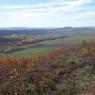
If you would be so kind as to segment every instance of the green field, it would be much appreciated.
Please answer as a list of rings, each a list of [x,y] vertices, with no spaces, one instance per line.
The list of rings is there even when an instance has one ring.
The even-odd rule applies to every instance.
[[[46,44],[48,45],[49,44],[79,44],[83,42],[85,40],[87,42],[95,42],[95,36],[72,36],[70,37],[66,37],[61,39],[57,39],[43,42],[41,43]]]
[[[7,54],[9,55],[16,56],[28,56],[37,55],[49,53],[55,49],[53,48],[55,48],[57,47],[52,45],[56,44],[55,45],[61,44],[64,45],[68,45],[79,44],[81,43],[85,40],[87,42],[95,42],[95,36],[93,35],[90,36],[91,35],[86,36],[72,36],[58,39],[46,41],[40,42],[40,44],[45,45],[47,46],[43,47],[45,46],[39,47],[31,48],[33,47],[25,49],[20,51],[16,51],[12,53]],[[0,54],[0,55],[4,55],[2,54]]]
[[[39,48],[30,48],[23,50],[14,52],[9,55],[20,56],[29,56],[43,54],[48,53],[52,51],[53,49],[53,47],[43,47]]]

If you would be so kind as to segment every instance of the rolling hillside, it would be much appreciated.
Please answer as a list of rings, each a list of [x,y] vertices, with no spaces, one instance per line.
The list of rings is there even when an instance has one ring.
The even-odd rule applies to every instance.
[[[71,35],[82,34],[89,33],[87,34],[91,33],[93,34],[94,32],[95,34],[95,27],[75,27],[77,28],[71,27],[65,27],[63,28],[1,28],[0,31],[0,36],[4,36],[17,35],[43,35],[54,34],[58,34]]]

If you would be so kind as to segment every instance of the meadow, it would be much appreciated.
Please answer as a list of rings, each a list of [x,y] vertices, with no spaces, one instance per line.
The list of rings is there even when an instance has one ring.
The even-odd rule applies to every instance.
[[[28,56],[37,55],[49,53],[53,51],[55,49],[59,47],[63,47],[69,45],[69,46],[73,45],[77,45],[82,43],[84,41],[89,42],[87,43],[91,42],[95,42],[95,36],[91,36],[93,35],[89,36],[91,35],[87,36],[71,36],[57,39],[53,40],[43,41],[36,44],[36,46],[27,48],[23,50],[17,51],[10,53],[7,54],[14,56],[12,55],[17,56]],[[37,47],[37,46],[39,43],[40,45]]]
[[[46,54],[52,51],[53,49],[53,47],[40,47],[36,48],[28,48],[24,50],[14,52],[9,55],[16,56],[31,56],[35,55]]]
[[[80,44],[85,40],[87,42],[94,42],[95,40],[95,36],[68,36],[70,37],[66,37],[61,39],[57,39],[50,41],[45,41],[44,44],[65,44],[63,45],[70,44],[68,45],[75,44]]]

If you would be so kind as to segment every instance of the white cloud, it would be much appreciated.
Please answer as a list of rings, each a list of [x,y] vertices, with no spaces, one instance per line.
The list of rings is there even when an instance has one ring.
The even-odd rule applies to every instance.
[[[6,4],[4,5],[0,5],[0,10],[4,11],[3,12],[2,14],[1,12],[0,18],[0,22],[3,22],[3,24],[0,23],[0,26],[4,25],[7,26],[13,25],[16,26],[37,26],[35,25],[40,26],[51,26],[49,25],[53,26],[57,24],[61,24],[70,23],[68,22],[72,23],[73,21],[76,22],[80,21],[82,18],[82,20],[89,17],[94,16],[95,16],[95,12],[90,10],[86,11],[86,8],[84,12],[82,12],[82,8],[84,8],[84,5],[87,5],[93,2],[93,0],[51,0],[50,2],[46,3],[35,4],[34,6],[34,4],[30,5],[31,4],[27,5],[10,5]]]
[[[93,0],[69,0],[65,1],[61,0],[58,0],[58,3],[57,0],[52,0],[56,2],[41,3],[37,4],[25,5],[10,5],[4,4],[6,5],[0,5],[0,9],[11,9],[9,10],[14,9],[35,9],[33,10],[38,9],[44,8],[47,9],[53,9],[58,8],[59,9],[63,8],[64,9],[71,10],[76,7],[79,7],[81,5],[86,4],[91,2]]]

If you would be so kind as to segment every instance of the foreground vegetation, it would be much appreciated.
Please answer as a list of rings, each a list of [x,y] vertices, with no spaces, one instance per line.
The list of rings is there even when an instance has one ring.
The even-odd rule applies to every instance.
[[[8,57],[1,56],[0,59],[0,94],[3,95],[95,95],[95,47],[94,43],[87,43],[84,41],[81,45],[77,45],[69,47],[70,46],[64,47],[66,48],[60,47],[62,48],[56,48],[53,52],[43,55],[41,55],[37,56],[37,55],[29,57],[12,57],[8,56]]]

